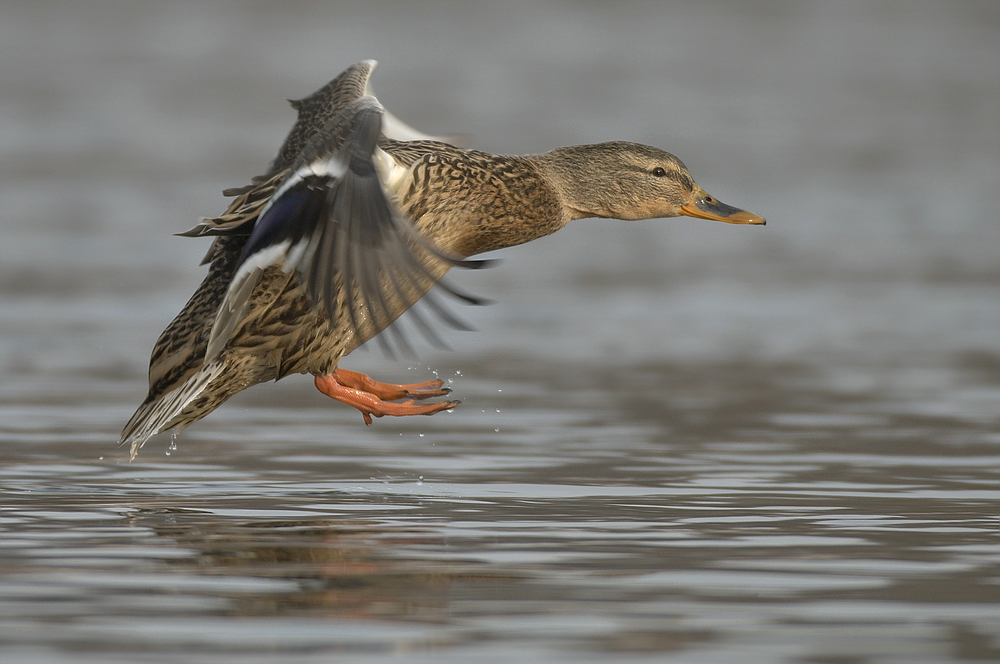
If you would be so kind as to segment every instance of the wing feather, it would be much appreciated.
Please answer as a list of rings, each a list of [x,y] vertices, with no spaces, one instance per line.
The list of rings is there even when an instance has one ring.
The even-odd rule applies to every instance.
[[[313,306],[335,325],[348,323],[360,342],[376,337],[388,354],[393,355],[393,346],[412,356],[412,348],[400,329],[391,330],[391,340],[380,334],[431,289],[449,267],[481,268],[491,261],[467,260],[444,252],[419,233],[391,201],[376,165],[376,145],[381,133],[384,110],[374,97],[363,97],[349,104],[313,137],[291,169],[291,174],[258,214],[211,332],[206,362],[213,361],[247,316],[252,297],[262,298],[254,289],[265,269],[274,266],[297,278]],[[432,298],[429,307],[446,323],[463,330],[468,328]],[[444,345],[425,320],[418,316],[414,319],[418,328],[434,345]],[[446,285],[444,291],[467,302],[481,304],[483,300]],[[254,311],[263,311],[271,302],[254,301]]]

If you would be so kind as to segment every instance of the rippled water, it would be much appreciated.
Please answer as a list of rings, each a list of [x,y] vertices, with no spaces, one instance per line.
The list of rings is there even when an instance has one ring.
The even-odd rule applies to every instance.
[[[837,663],[1000,660],[1000,199],[995,175],[1000,171],[1000,17],[993,3],[625,3],[614,6],[534,2],[510,7],[406,4],[280,5],[13,3],[0,4],[0,229],[0,658],[3,662],[624,661]],[[358,413],[322,397],[303,376],[249,390],[177,437],[154,437],[132,464],[113,441],[142,396],[151,343],[202,278],[203,242],[169,236],[225,205],[218,190],[243,183],[269,160],[292,119],[281,98],[305,96],[352,61],[378,57],[375,92],[401,118],[431,133],[468,132],[470,145],[496,151],[525,152],[614,138],[649,142],[678,153],[709,192],[768,217],[766,228],[741,228],[688,219],[633,223],[582,221],[554,236],[501,254],[502,266],[455,280],[499,304],[463,313],[480,331],[449,336],[454,352],[421,351],[421,361],[396,363],[359,351],[343,363],[384,380],[446,379],[464,403],[452,413],[363,424]]]

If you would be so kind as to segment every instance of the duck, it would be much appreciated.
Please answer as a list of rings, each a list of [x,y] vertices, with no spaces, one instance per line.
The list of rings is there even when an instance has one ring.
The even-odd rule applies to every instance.
[[[439,298],[437,293],[474,305],[485,301],[454,286],[444,276],[451,268],[482,269],[494,261],[471,257],[549,236],[576,219],[594,217],[629,221],[684,216],[744,225],[765,225],[764,217],[724,204],[697,185],[681,160],[660,148],[624,141],[562,147],[541,154],[497,155],[462,147],[449,139],[422,134],[388,112],[371,92],[369,80],[377,62],[368,60],[352,65],[312,95],[290,102],[298,114],[295,123],[265,172],[245,186],[222,192],[233,200],[221,216],[203,219],[184,236],[214,238],[205,260],[208,275],[154,345],[149,364],[147,396],[124,427],[119,442],[129,446],[131,460],[154,434],[178,431],[208,415],[236,393],[257,384],[295,374],[311,374],[318,391],[361,412],[365,424],[384,416],[432,415],[459,406],[440,380],[403,384],[384,383],[339,366],[341,359],[374,338],[390,353],[413,349],[395,321],[410,310],[413,324],[433,345],[444,345],[435,326],[467,327]]]

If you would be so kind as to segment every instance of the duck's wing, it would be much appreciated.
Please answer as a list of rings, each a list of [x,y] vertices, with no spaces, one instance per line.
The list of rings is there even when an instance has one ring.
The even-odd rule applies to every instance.
[[[177,235],[189,237],[213,236],[235,234],[248,235],[252,229],[251,223],[289,175],[291,167],[314,138],[318,134],[351,103],[364,96],[372,96],[370,78],[377,64],[376,60],[365,60],[347,68],[331,81],[312,94],[302,99],[288,101],[298,114],[296,121],[264,175],[254,177],[250,185],[224,190],[224,195],[237,197],[221,216],[203,218],[191,229]],[[407,125],[383,108],[381,134],[389,139],[398,141],[445,140],[418,131]],[[203,262],[208,262],[214,251],[214,246]]]
[[[211,363],[236,331],[249,310],[254,289],[264,270],[272,266],[298,278],[312,304],[336,325],[347,322],[360,342],[374,337],[430,290],[450,266],[479,268],[488,262],[466,260],[444,253],[417,232],[386,194],[376,161],[385,155],[377,148],[385,111],[374,97],[364,96],[350,103],[304,146],[290,174],[258,214],[212,328],[205,360]],[[453,294],[475,304],[479,299],[448,289]],[[258,310],[270,304],[259,300],[253,302]]]
[[[297,119],[289,133],[269,166],[268,173],[273,173],[290,167],[297,159],[316,134],[323,130],[326,125],[349,105],[367,93],[370,75],[377,65],[376,60],[365,60],[349,67],[327,84],[309,96],[298,100],[289,100],[289,104],[297,111]]]
[[[371,89],[370,78],[378,63],[374,60],[365,60],[349,67],[330,82],[311,95],[302,99],[288,101],[299,114],[296,121],[270,166],[268,173],[274,173],[290,166],[300,155],[302,151],[321,130],[349,104],[363,96],[374,96]],[[423,140],[444,140],[417,131],[383,109],[382,114],[383,118],[381,131],[387,138],[400,141]]]
[[[269,177],[256,177],[254,183],[245,187],[224,190],[223,194],[236,196],[223,214],[213,218],[203,217],[192,229],[175,235],[187,237],[222,236],[248,236],[253,228],[253,224],[263,209],[290,174],[290,169],[284,169],[273,174]],[[202,260],[201,265],[211,263],[221,248],[220,241],[222,237],[217,237]]]

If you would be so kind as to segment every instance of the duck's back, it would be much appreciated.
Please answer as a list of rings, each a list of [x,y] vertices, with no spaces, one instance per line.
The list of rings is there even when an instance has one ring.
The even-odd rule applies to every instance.
[[[519,244],[551,233],[563,224],[563,209],[557,193],[540,175],[530,158],[485,153],[435,141],[401,142],[384,140],[379,144],[397,163],[410,171],[395,193],[397,203],[419,231],[441,248],[462,256],[469,256]]]

